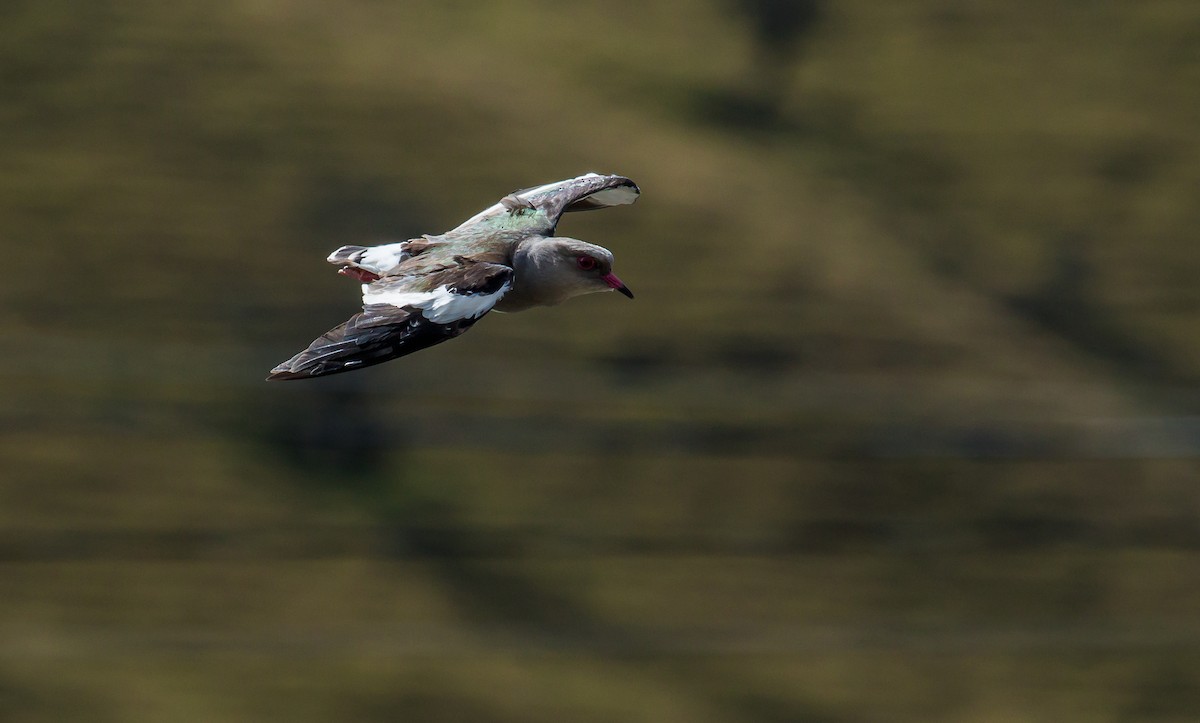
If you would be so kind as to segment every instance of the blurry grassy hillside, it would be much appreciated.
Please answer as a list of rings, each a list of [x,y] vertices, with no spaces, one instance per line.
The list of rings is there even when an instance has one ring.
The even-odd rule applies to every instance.
[[[1200,715],[1200,532],[1196,486],[1200,464],[1200,255],[1195,249],[1200,181],[1200,10],[1190,3],[793,3],[794,15],[755,22],[771,3],[347,3],[247,1],[186,4],[7,2],[0,10],[0,236],[10,261],[0,267],[0,717],[6,720],[953,721],[974,720],[1185,721]],[[322,261],[332,248],[444,231],[511,190],[590,170],[630,175],[644,190],[636,207],[566,217],[560,231],[609,246],[637,301],[604,295],[522,315],[493,315],[456,342],[369,371],[303,384],[263,384],[265,371],[353,312],[358,289]]]

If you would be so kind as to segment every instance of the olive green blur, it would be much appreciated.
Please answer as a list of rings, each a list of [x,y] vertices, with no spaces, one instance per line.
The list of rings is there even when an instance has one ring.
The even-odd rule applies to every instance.
[[[1200,711],[1200,4],[1183,0],[1100,2],[1012,0],[607,2],[7,0],[0,7],[0,720],[19,722],[478,721],[484,723],[870,723],[1196,721]],[[517,315],[492,314],[460,339],[378,367],[329,379],[268,385],[266,371],[357,310],[359,288],[323,261],[332,249],[446,231],[513,190],[593,171],[631,176],[644,192],[637,205],[565,216],[559,231],[609,248],[637,300],[604,293]]]

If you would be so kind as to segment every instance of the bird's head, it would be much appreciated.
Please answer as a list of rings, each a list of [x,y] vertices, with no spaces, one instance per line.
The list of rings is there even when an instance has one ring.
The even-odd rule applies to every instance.
[[[572,238],[555,237],[550,240],[548,252],[543,260],[549,263],[541,270],[561,293],[564,298],[590,293],[615,290],[632,299],[633,295],[629,288],[612,272],[613,256],[611,252],[600,246]]]

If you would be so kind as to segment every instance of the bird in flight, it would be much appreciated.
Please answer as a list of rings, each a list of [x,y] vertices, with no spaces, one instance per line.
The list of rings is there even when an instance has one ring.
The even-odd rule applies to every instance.
[[[448,232],[374,247],[342,246],[326,259],[339,267],[339,273],[362,282],[363,311],[317,338],[304,350],[274,368],[267,380],[305,379],[361,369],[432,346],[462,334],[489,311],[515,312],[538,306],[553,305],[582,294],[615,290],[632,299],[632,291],[612,272],[613,254],[601,246],[553,234],[562,213],[632,204],[641,193],[635,182],[622,176],[589,174],[515,192]]]

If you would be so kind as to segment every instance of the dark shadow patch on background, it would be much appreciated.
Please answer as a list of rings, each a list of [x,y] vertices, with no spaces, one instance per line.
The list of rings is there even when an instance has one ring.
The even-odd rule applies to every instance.
[[[776,339],[745,334],[735,334],[719,341],[714,356],[720,365],[734,371],[765,377],[774,377],[787,373],[800,363],[800,357],[796,352],[780,343]]]
[[[1160,661],[1143,679],[1133,700],[1124,706],[1117,721],[1180,721],[1193,720],[1200,709],[1200,688],[1196,680],[1197,656],[1194,650]]]
[[[292,467],[354,477],[363,476],[379,466],[383,458],[384,435],[381,420],[369,402],[370,398],[360,384],[346,384],[332,389],[326,386],[307,389],[300,393],[302,403],[282,411],[271,431],[272,440]]]
[[[97,723],[122,720],[112,711],[117,708],[105,695],[81,687],[71,688],[61,681],[49,682],[54,679],[44,675],[31,681],[19,680],[6,671],[0,670],[0,719],[7,721],[30,720],[60,721],[85,719]],[[38,711],[35,717],[28,717],[30,711]]]
[[[1028,294],[1005,296],[1008,307],[1019,316],[1055,334],[1090,356],[1108,363],[1127,376],[1160,382],[1170,380],[1187,383],[1194,381],[1193,376],[1165,356],[1138,342],[1111,321],[1111,316],[1092,301],[1090,293],[1096,274],[1086,252],[1088,240],[1075,234],[1065,234],[1056,244],[1053,271],[1047,280]]]
[[[616,385],[624,387],[635,387],[646,386],[669,377],[678,359],[678,355],[673,349],[667,348],[664,339],[626,339],[615,344],[613,350],[599,359]]]
[[[733,15],[745,23],[753,39],[742,82],[738,87],[701,99],[703,111],[714,121],[732,127],[745,129],[772,130],[781,119],[781,110],[790,88],[793,73],[802,60],[805,45],[816,35],[824,14],[823,2],[816,0],[725,0],[725,4]]]
[[[313,381],[263,382],[264,389],[250,395],[248,410],[238,424],[245,426],[247,435],[290,469],[290,478],[300,485],[312,489],[328,488],[351,492],[374,501],[385,495],[390,484],[383,475],[396,455],[403,455],[406,447],[404,435],[385,419],[368,385],[372,376],[368,371]]]
[[[426,690],[421,692],[389,693],[370,693],[357,695],[347,702],[347,710],[339,712],[339,717],[349,720],[405,721],[495,723],[522,723],[527,720],[499,713],[494,707],[470,699],[460,690]]]
[[[973,525],[984,541],[983,546],[990,550],[1013,551],[1051,548],[1069,543],[1094,544],[1095,540],[1089,540],[1095,533],[1095,529],[1082,519],[1059,516],[1042,516],[1027,513],[997,511],[976,521]]]

